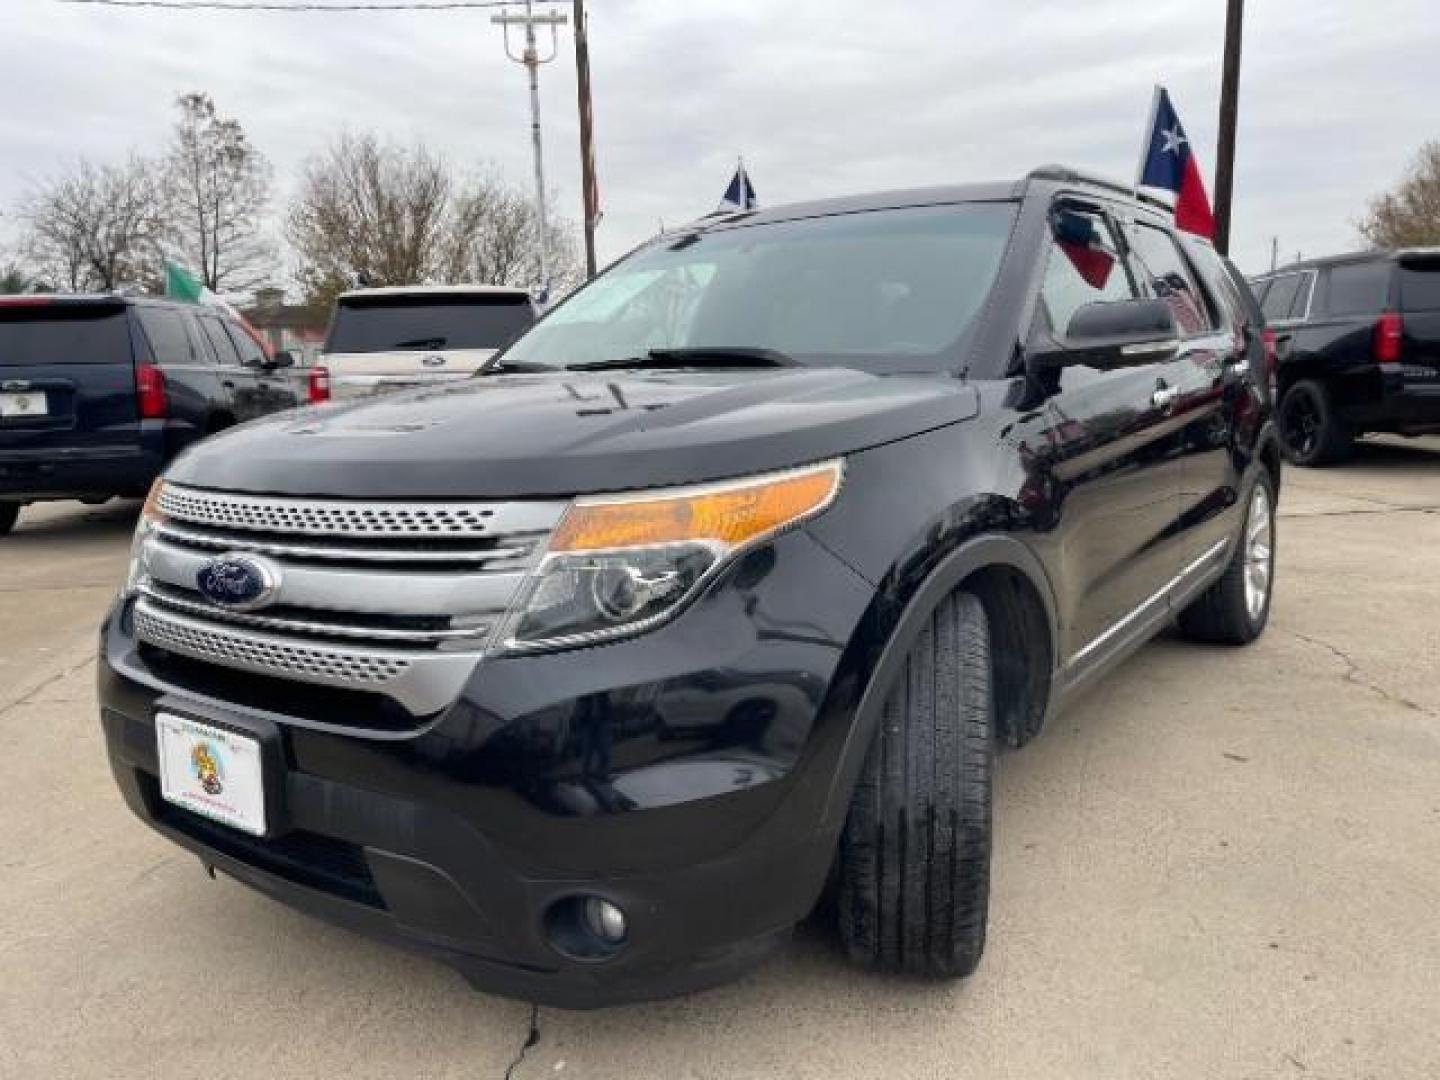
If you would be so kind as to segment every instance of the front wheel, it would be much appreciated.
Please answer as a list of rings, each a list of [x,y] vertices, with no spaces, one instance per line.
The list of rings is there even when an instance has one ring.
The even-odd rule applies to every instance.
[[[0,502],[0,537],[8,534],[13,528],[18,518],[21,508],[19,503]]]
[[[976,968],[983,950],[988,911],[991,840],[991,789],[995,749],[989,628],[984,608],[974,595],[958,591],[940,604],[912,647],[900,679],[885,702],[876,733],[855,792],[841,840],[838,909],[840,935],[852,960],[867,967],[900,973],[950,978],[967,975]]]
[[[1276,543],[1275,486],[1268,472],[1262,469],[1249,495],[1242,531],[1224,575],[1179,615],[1179,624],[1185,634],[1195,640],[1221,644],[1245,645],[1259,637],[1268,621],[1273,590]]]

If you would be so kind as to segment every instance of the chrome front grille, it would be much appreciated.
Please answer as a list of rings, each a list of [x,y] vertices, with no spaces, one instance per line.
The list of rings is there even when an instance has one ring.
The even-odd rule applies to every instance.
[[[433,714],[452,702],[531,568],[544,553],[548,537],[567,505],[563,502],[461,503],[375,503],[235,495],[167,485],[159,500],[160,519],[146,540],[134,624],[137,638],[148,645],[217,665],[281,678],[386,694],[417,716]],[[199,590],[198,575],[217,555],[257,555],[276,569],[279,588],[265,607],[241,612],[215,604]]]

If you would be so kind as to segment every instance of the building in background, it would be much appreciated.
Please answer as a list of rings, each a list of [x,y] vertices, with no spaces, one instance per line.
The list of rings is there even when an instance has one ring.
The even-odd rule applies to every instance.
[[[266,337],[274,349],[293,352],[298,366],[311,366],[323,344],[330,314],[329,307],[285,304],[283,288],[272,288],[257,289],[253,305],[243,311],[245,318]]]

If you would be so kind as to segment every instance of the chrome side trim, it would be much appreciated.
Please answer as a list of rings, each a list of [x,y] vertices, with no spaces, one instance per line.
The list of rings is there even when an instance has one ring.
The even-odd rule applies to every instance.
[[[1230,543],[1229,539],[1222,539],[1214,544],[1162,587],[1071,656],[1066,664],[1067,668],[1075,666],[1120,635],[1154,609],[1168,602],[1173,593],[1183,588],[1190,579],[1203,571],[1207,563],[1226,550]]]

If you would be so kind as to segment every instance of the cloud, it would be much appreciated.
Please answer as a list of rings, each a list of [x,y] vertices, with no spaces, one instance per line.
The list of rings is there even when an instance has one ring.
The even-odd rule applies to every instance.
[[[1152,83],[1169,84],[1206,171],[1212,170],[1224,5],[1187,0],[893,1],[885,5],[844,0],[590,0],[598,159],[605,217],[600,236],[602,257],[613,257],[653,232],[661,218],[673,225],[713,207],[740,152],[766,204],[870,189],[1017,176],[1036,163],[1062,161],[1128,179],[1133,173]],[[374,129],[399,141],[423,140],[458,163],[494,162],[514,184],[531,183],[528,110],[523,69],[506,61],[488,12],[271,14],[105,10],[34,0],[4,0],[6,32],[0,43],[0,206],[10,206],[31,182],[82,156],[105,159],[164,143],[180,91],[207,89],[273,159],[285,198],[305,158],[344,129]],[[1354,246],[1353,223],[1368,197],[1395,182],[1418,143],[1440,134],[1428,88],[1440,35],[1431,0],[1267,0],[1249,5],[1236,181],[1235,254],[1248,270],[1266,265],[1272,235],[1287,253],[1318,254]],[[541,78],[549,184],[572,217],[579,217],[579,166],[573,65],[568,32]]]

